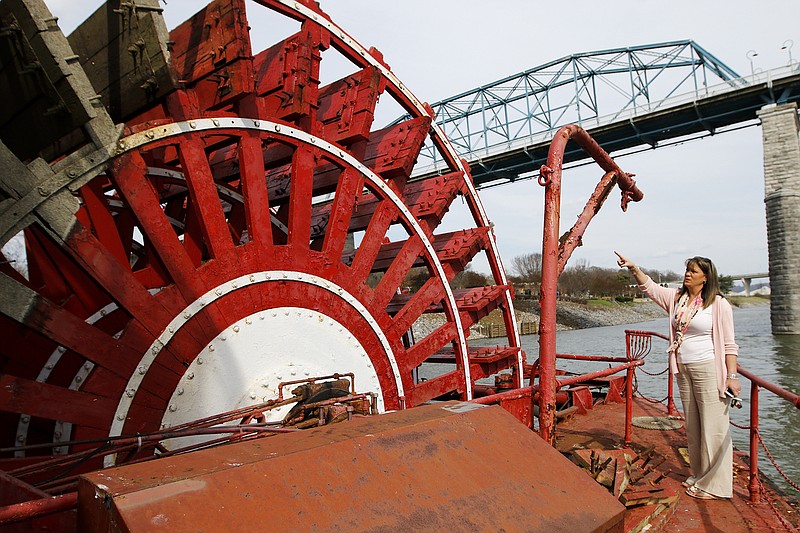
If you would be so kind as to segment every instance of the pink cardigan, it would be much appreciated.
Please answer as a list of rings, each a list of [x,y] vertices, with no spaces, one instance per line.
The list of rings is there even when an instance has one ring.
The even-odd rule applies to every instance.
[[[728,370],[726,364],[726,354],[738,355],[738,346],[734,340],[734,325],[731,304],[721,296],[717,296],[712,306],[712,341],[714,348],[717,383],[720,397],[724,397]],[[657,304],[668,312],[670,319],[670,326],[669,331],[670,345],[674,340],[674,328],[672,327],[677,297],[679,290],[663,287],[655,283],[649,276],[644,285],[639,285],[640,289]],[[675,353],[671,352],[669,356],[670,369],[672,374],[678,374],[678,368]]]

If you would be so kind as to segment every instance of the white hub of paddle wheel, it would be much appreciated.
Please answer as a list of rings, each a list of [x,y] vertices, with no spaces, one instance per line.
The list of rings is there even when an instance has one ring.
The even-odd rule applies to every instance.
[[[218,335],[190,365],[172,396],[162,421],[162,428],[168,428],[210,416],[279,398],[279,384],[324,375],[353,373],[358,392],[376,392],[378,411],[384,411],[380,383],[367,353],[355,337],[340,323],[330,317],[312,310],[293,307],[283,307],[257,313],[239,321]],[[280,421],[293,406],[288,405],[265,413],[267,422]],[[182,439],[175,446],[185,446],[190,442]],[[284,394],[291,392],[291,386],[284,388]]]

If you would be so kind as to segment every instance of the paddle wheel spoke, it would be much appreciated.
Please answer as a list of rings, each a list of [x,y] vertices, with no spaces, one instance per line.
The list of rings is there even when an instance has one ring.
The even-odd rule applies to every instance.
[[[130,254],[125,247],[108,204],[104,197],[102,187],[98,180],[93,180],[81,189],[81,196],[90,221],[91,227],[104,248],[108,250],[121,264],[128,265]]]
[[[239,158],[241,173],[241,189],[247,222],[248,241],[255,244],[261,254],[268,253],[268,249],[272,244],[272,226],[270,206],[266,184],[262,142],[260,136],[256,133],[248,133],[242,137],[239,147]],[[266,259],[266,254],[262,258]]]
[[[114,402],[108,398],[85,393],[65,390],[64,388],[22,379],[14,376],[0,375],[0,409],[9,412],[29,415],[54,420],[61,420],[76,424],[80,424],[95,428],[106,428],[113,413]],[[88,410],[83,407],[87,405],[92,405],[94,409]]]
[[[365,281],[371,270],[387,231],[389,227],[396,215],[394,206],[388,202],[381,202],[371,219],[360,244],[357,249],[352,266],[352,274],[358,279]]]
[[[402,283],[408,274],[414,264],[419,258],[424,246],[421,240],[418,236],[413,236],[404,242],[381,279],[376,288],[375,301],[376,308],[385,308],[389,303],[392,297],[400,291],[402,291]]]
[[[288,243],[297,262],[301,262],[309,246],[311,235],[311,212],[316,158],[313,150],[306,147],[298,147],[292,157],[292,173],[288,219]]]
[[[194,275],[195,268],[183,247],[172,225],[160,207],[160,199],[147,179],[147,165],[139,152],[132,152],[117,159],[110,169],[111,176],[125,202],[135,215],[138,226],[144,237],[158,254],[158,258],[169,273],[170,277],[190,300],[202,293],[197,287]]]
[[[192,197],[185,199],[186,209],[181,209],[185,214],[185,224],[181,224],[183,227],[183,246],[194,267],[198,267],[203,263],[203,258],[208,256],[209,253],[205,245],[206,240],[201,220],[197,211],[194,207],[195,201]]]
[[[0,276],[0,284],[5,295],[14,295],[15,302],[14,306],[4,305],[2,310],[4,314],[38,333],[75,352],[96,364],[103,366],[122,376],[131,372],[131,351],[110,336],[89,325],[68,311],[41,297],[33,291],[18,283],[12,281],[6,276]],[[38,321],[26,320],[27,314],[35,311]]]
[[[320,225],[325,226],[324,253],[332,265],[338,265],[341,260],[348,237],[353,235],[349,230],[352,215],[356,207],[357,197],[363,185],[363,179],[360,173],[352,169],[345,169],[340,175],[337,191],[332,204],[326,205],[327,209],[321,209],[317,216],[322,218]]]
[[[233,249],[233,243],[217,190],[202,142],[196,138],[185,138],[180,141],[179,150],[181,163],[191,197],[190,210],[194,215],[194,219],[200,226],[209,256],[215,258],[225,258],[231,256]]]

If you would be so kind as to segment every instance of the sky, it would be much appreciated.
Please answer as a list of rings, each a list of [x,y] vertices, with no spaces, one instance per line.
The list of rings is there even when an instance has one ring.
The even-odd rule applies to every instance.
[[[800,59],[800,4],[799,0],[661,1],[647,0],[571,1],[565,10],[526,0],[479,1],[475,0],[321,0],[323,10],[362,45],[376,47],[397,76],[420,100],[434,102],[574,53],[679,40],[692,39],[740,74],[780,67]],[[616,268],[614,249],[646,268],[681,272],[685,259],[698,254],[712,258],[722,275],[761,273],[768,270],[761,127],[755,126],[677,145],[621,157],[616,161],[623,170],[633,173],[646,198],[622,214],[616,190],[585,232],[583,246],[575,251],[571,260],[605,268]],[[543,189],[532,179],[480,191],[480,197],[495,229],[500,254],[508,270],[515,256],[541,251]],[[574,221],[602,175],[600,168],[585,166],[564,172],[562,203],[562,233]],[[102,3],[97,0],[46,0],[66,34]],[[256,52],[285,36],[270,37],[267,9],[251,4],[247,10]],[[171,0],[164,7],[167,26],[171,29],[200,9],[205,1]],[[475,260],[474,270],[487,271],[485,264]]]

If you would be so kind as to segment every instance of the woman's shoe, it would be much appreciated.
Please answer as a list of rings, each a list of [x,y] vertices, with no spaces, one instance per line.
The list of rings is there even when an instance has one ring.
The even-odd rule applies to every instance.
[[[684,492],[688,495],[696,499],[705,500],[717,500],[721,498],[708,493],[697,487],[693,485]]]
[[[687,488],[692,486],[695,484],[696,480],[693,476],[689,476],[686,480],[681,483],[683,487]]]

